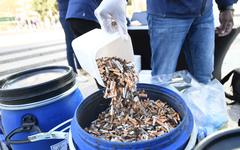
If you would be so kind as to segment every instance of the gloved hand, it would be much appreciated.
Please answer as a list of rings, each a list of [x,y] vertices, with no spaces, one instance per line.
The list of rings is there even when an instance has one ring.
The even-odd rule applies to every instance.
[[[234,23],[233,22],[233,11],[231,10],[226,10],[224,11],[219,14],[219,20],[221,24],[218,28],[217,26],[216,34],[217,32],[218,36],[222,37],[228,35],[231,31]]]
[[[97,18],[101,26],[101,28],[107,32],[111,32],[109,33],[115,32],[119,32],[122,37],[125,37],[127,34],[127,29],[126,10],[126,4],[127,4],[126,0],[103,0],[99,6],[95,11],[95,15]]]

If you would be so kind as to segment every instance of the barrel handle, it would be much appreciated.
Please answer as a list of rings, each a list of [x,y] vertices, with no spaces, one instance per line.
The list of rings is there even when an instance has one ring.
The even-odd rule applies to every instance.
[[[11,138],[15,135],[21,133],[28,132],[32,132],[37,131],[35,132],[41,133],[41,129],[37,126],[37,119],[32,115],[29,114],[25,115],[22,119],[22,126],[18,128],[15,129],[8,134],[5,139],[7,144],[22,144],[31,142],[28,138],[23,140],[12,140]]]
[[[32,142],[41,141],[39,140],[55,139],[67,139],[68,137],[68,132],[65,132],[70,129],[70,125],[64,128],[59,131],[55,131],[60,128],[61,128],[66,125],[71,123],[72,119],[73,118],[69,119],[65,121],[53,128],[47,132],[38,133],[34,135],[28,136],[28,139]]]

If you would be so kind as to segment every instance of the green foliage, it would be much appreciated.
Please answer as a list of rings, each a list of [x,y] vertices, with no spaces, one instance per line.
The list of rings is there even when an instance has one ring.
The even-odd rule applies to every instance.
[[[45,17],[50,17],[52,14],[52,16],[56,16],[58,13],[57,1],[55,0],[32,0],[32,4],[33,10],[37,12],[41,17],[41,18],[43,21]]]
[[[132,5],[132,0],[128,0],[127,3],[127,5]]]

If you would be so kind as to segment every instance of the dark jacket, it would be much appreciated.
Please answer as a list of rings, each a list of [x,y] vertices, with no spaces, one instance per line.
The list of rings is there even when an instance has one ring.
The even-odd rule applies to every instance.
[[[65,18],[66,16],[67,11],[68,7],[69,0],[57,0],[58,4],[58,6],[59,14],[60,18]]]
[[[183,18],[200,16],[202,15],[209,10],[212,9],[212,1],[214,0],[147,0],[147,4],[148,12],[149,14],[158,15],[164,17],[179,17]],[[238,1],[236,0],[216,0],[217,3],[220,10],[222,10]]]
[[[94,14],[95,9],[97,8],[102,0],[69,0],[67,15],[66,14],[66,19],[72,18],[83,19],[89,20],[93,21],[98,22]]]

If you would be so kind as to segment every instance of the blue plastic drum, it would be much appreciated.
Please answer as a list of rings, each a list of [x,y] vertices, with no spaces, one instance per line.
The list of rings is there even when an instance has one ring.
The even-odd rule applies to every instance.
[[[213,134],[212,134],[208,136],[199,143],[198,144],[194,149],[195,150],[239,150],[240,148],[240,128],[230,128],[232,129],[227,129],[218,131]]]
[[[180,114],[181,120],[180,124],[176,128],[165,134],[156,138],[144,141],[132,142],[125,142],[127,143],[119,142],[113,142],[102,139],[89,134],[83,128],[90,126],[90,123],[96,119],[100,113],[109,107],[110,100],[104,100],[103,95],[103,89],[91,95],[84,100],[78,108],[74,116],[71,126],[72,139],[75,147],[78,150],[131,150],[178,150],[184,149],[191,135],[193,128],[193,117],[190,111],[181,97],[176,93],[166,88],[160,86],[147,84],[138,84],[138,89],[145,90],[148,95],[150,99],[155,100],[159,99],[168,103],[172,107]]]
[[[51,66],[49,67],[37,68],[12,75],[0,81],[0,105],[2,121],[2,129],[5,137],[5,141],[15,150],[50,150],[52,145],[60,142],[62,140],[53,140],[53,139],[31,142],[28,138],[28,136],[41,132],[47,132],[54,127],[73,117],[75,110],[82,100],[82,95],[78,88],[75,78],[75,75],[70,67],[64,66]]]

